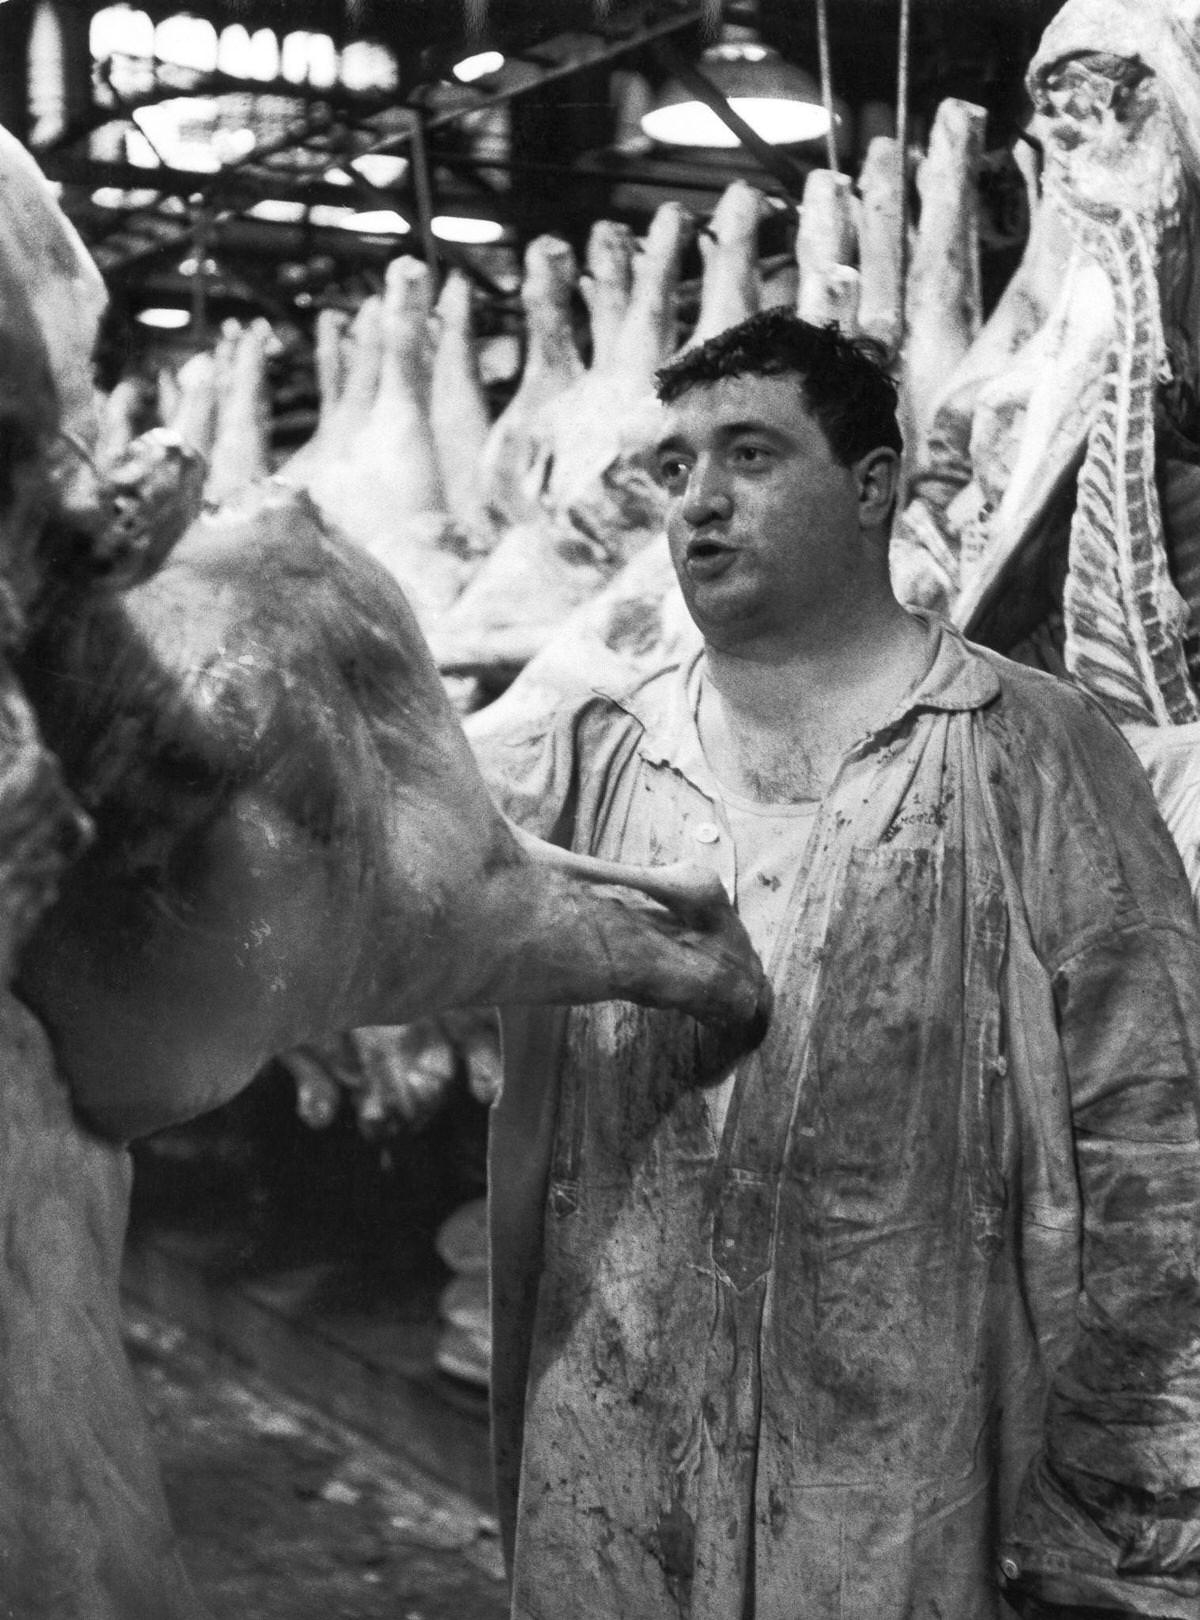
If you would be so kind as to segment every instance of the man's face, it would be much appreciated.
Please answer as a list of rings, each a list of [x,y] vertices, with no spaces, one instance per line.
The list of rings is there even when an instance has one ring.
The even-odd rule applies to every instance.
[[[837,463],[822,430],[805,405],[796,375],[730,377],[689,389],[666,409],[656,452],[658,474],[668,497],[667,528],[671,553],[689,611],[707,640],[718,646],[737,646],[755,638],[801,637],[815,616],[833,611],[853,585],[863,557],[857,469]]]

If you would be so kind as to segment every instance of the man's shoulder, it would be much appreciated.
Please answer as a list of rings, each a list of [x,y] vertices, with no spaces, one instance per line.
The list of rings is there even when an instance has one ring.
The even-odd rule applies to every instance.
[[[1191,895],[1178,852],[1160,812],[1146,772],[1126,737],[1093,696],[1067,680],[1014,662],[984,649],[975,649],[995,669],[999,687],[997,700],[979,714],[984,789],[996,812],[994,825],[1019,863],[1030,886],[1053,892],[1062,915],[1047,925],[1057,938],[1084,931],[1071,922],[1099,910],[1107,917],[1153,914],[1192,929],[1195,924]]]
[[[1035,759],[1069,761],[1079,754],[1097,754],[1107,761],[1115,757],[1125,767],[1137,768],[1134,756],[1114,722],[1092,695],[1062,676],[1015,661],[989,649],[968,642],[972,655],[985,662],[995,674],[999,690],[997,702],[981,711],[984,732],[1000,746],[1010,745],[1023,750],[1036,749]]]
[[[467,720],[466,733],[487,785],[508,815],[537,831],[550,824],[570,795],[577,771],[593,771],[655,724],[668,710],[681,675],[678,664],[672,664],[606,688],[585,687],[570,691],[536,690],[514,695],[521,701],[510,701],[507,696]]]
[[[510,692],[466,719],[465,730],[475,750],[525,746],[556,736],[581,735],[594,728],[644,726],[662,710],[666,708],[682,676],[678,662],[671,662],[647,673],[631,674],[626,680],[567,689],[533,689],[526,693]]]

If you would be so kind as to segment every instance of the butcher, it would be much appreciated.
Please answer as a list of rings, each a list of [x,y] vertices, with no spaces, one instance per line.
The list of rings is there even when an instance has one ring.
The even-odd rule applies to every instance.
[[[486,741],[484,771],[509,813],[533,830],[588,854],[646,863],[698,857],[722,877],[767,965],[776,1007],[765,1043],[716,1084],[698,1086],[688,1017],[626,1004],[505,1011],[506,1077],[490,1140],[496,1466],[514,1616],[714,1620],[999,1620],[1005,1616],[1200,1616],[1200,1145],[1196,1101],[1200,938],[1183,869],[1132,752],[1093,702],[1071,686],[973,646],[940,620],[901,609],[889,584],[888,543],[901,447],[892,386],[865,347],[773,308],[692,349],[658,373],[662,415],[656,453],[674,565],[703,646],[683,664]]]

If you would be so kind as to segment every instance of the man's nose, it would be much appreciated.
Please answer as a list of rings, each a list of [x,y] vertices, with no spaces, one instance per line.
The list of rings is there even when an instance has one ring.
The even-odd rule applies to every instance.
[[[688,483],[681,515],[690,526],[697,527],[714,520],[720,521],[729,517],[732,509],[732,500],[718,464],[712,458],[702,457],[695,463]]]

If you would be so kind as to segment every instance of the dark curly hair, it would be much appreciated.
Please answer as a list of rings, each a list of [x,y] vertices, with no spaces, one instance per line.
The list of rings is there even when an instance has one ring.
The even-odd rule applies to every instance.
[[[848,339],[834,325],[818,326],[803,320],[786,308],[773,307],[729,328],[656,372],[657,397],[669,404],[690,389],[727,377],[796,374],[804,403],[822,429],[835,459],[847,467],[872,450],[885,447],[900,452],[904,446],[896,415],[897,387],[882,367],[886,355],[880,345],[867,338]]]

